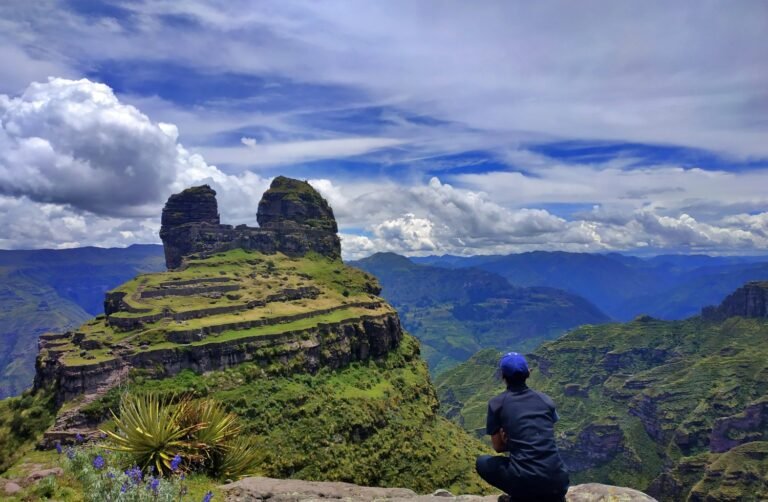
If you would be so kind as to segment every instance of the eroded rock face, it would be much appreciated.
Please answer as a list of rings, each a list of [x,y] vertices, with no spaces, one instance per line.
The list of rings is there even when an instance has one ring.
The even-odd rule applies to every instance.
[[[752,318],[768,318],[768,282],[749,282],[730,295],[718,306],[705,307],[702,311],[702,317],[709,320],[723,320],[731,317],[738,316]]]
[[[732,416],[718,418],[715,422],[709,437],[709,445],[710,451],[717,453],[725,452],[739,445],[754,441],[764,440],[768,434],[768,399],[764,399],[746,407],[743,412]]]
[[[280,176],[276,178],[258,205],[257,220],[262,227],[234,226],[220,224],[215,191],[208,186],[192,187],[170,197],[163,210],[160,236],[163,242],[167,268],[172,269],[180,267],[184,257],[194,254],[206,255],[238,248],[253,250],[268,254],[279,252],[292,256],[300,256],[313,252],[336,259],[341,255],[340,241],[337,232],[337,226],[332,210],[325,199],[306,182]]]
[[[127,369],[136,368],[152,372],[161,372],[155,377],[170,377],[188,368],[198,373],[229,368],[245,362],[257,362],[268,363],[301,355],[305,362],[295,371],[314,373],[322,367],[337,368],[346,366],[353,361],[360,361],[383,356],[398,346],[403,335],[398,315],[394,314],[351,319],[334,324],[320,324],[316,327],[270,335],[256,335],[250,338],[142,352],[130,351],[114,359],[82,366],[65,366],[58,363],[56,353],[50,353],[48,358],[38,357],[35,389],[53,385],[57,390],[57,402],[62,403],[81,395],[97,393],[107,382],[120,379],[127,374]]]
[[[269,189],[264,194],[258,206],[257,220],[261,228],[278,228],[304,226],[336,233],[338,229],[331,207],[307,182],[280,176],[274,179]]]

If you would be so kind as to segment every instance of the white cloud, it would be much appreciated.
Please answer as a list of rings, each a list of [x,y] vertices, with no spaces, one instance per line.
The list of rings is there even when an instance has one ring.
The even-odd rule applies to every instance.
[[[390,138],[366,137],[359,137],[280,142],[259,142],[253,138],[243,137],[241,140],[242,146],[236,147],[206,147],[200,148],[201,153],[208,159],[217,163],[244,166],[270,166],[300,163],[325,159],[336,159],[356,156],[385,148],[397,146],[403,144],[402,140]]]
[[[121,104],[108,86],[85,80],[74,81],[56,78],[44,83],[32,83],[17,99],[0,94],[0,192],[6,195],[25,196],[36,201],[71,205],[77,208],[101,214],[122,215],[139,212],[160,199],[183,166],[178,165],[176,139],[135,108]]]
[[[604,1],[528,3],[486,2],[483,8],[460,2],[366,2],[282,0],[255,4],[243,1],[190,0],[183,2],[136,1],[119,4],[130,13],[119,19],[81,15],[54,2],[14,2],[0,7],[6,46],[29,55],[36,51],[38,64],[65,61],[68,68],[91,68],[105,61],[169,62],[205,73],[269,76],[294,82],[351,88],[377,102],[386,102],[415,113],[465,125],[502,147],[533,138],[597,139],[687,145],[744,157],[768,157],[767,125],[760,117],[768,104],[768,40],[768,17],[763,1],[743,1],[724,9],[719,3],[679,2],[656,9],[643,4]],[[15,67],[0,68],[0,77],[11,78]],[[163,23],[170,16],[184,16],[185,23]]]
[[[336,185],[329,181],[314,184],[328,199],[337,203],[334,207],[342,226],[362,227],[370,233],[366,236],[346,237],[342,242],[344,256],[349,259],[361,258],[377,251],[392,251],[409,255],[446,254],[470,255],[479,254],[501,254],[539,249],[587,252],[636,250],[645,249],[690,252],[727,253],[758,253],[768,247],[768,215],[735,215],[717,222],[703,222],[683,212],[674,216],[662,213],[663,208],[645,207],[612,210],[599,206],[568,221],[542,209],[508,209],[490,200],[488,194],[454,187],[433,178],[428,184],[411,187]],[[337,197],[334,193],[347,193],[348,197]]]
[[[255,225],[257,204],[270,179],[248,172],[232,176],[209,164],[199,155],[191,153],[177,142],[178,130],[174,124],[154,122],[134,107],[121,103],[109,87],[86,80],[52,79],[46,83],[32,83],[20,97],[0,96],[0,198],[1,203],[0,225],[5,229],[0,246],[8,248],[77,246],[82,245],[123,246],[138,242],[158,242],[159,217],[162,206],[169,195],[193,185],[209,184],[216,190],[223,220],[228,223]]]

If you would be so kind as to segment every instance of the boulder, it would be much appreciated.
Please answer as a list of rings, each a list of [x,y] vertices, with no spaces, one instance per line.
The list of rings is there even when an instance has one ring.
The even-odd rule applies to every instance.
[[[234,502],[255,501],[286,502],[306,502],[330,499],[341,499],[351,502],[367,502],[377,500],[413,502],[497,502],[498,495],[489,496],[461,495],[456,496],[445,490],[440,489],[429,495],[419,495],[409,489],[395,488],[364,487],[348,483],[307,481],[288,479],[278,479],[262,477],[250,477],[220,487],[227,501]],[[567,502],[656,502],[653,498],[634,489],[591,483],[571,487],[566,498]]]
[[[8,495],[13,495],[18,493],[22,491],[22,487],[18,484],[16,482],[10,481],[4,485],[3,492]]]

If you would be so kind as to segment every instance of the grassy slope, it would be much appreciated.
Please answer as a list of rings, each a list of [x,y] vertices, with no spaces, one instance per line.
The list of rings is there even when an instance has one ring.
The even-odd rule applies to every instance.
[[[211,396],[222,402],[244,420],[248,433],[256,437],[261,454],[262,469],[256,474],[275,477],[293,477],[302,479],[345,481],[363,485],[408,487],[420,492],[428,492],[441,487],[464,493],[479,493],[488,489],[474,473],[474,458],[487,450],[481,443],[437,413],[438,401],[424,362],[420,359],[418,342],[407,334],[398,350],[381,360],[357,363],[340,370],[324,370],[316,375],[299,374],[285,375],[285,367],[302,362],[297,360],[266,368],[249,363],[224,371],[199,375],[186,371],[172,378],[161,380],[144,380],[138,377],[127,389],[134,392],[154,391],[173,396],[185,393],[200,397]],[[91,406],[90,411],[97,415],[116,406],[120,392],[114,391]]]
[[[217,398],[246,422],[249,433],[256,436],[262,456],[261,475],[347,481],[367,485],[406,486],[424,493],[441,487],[464,492],[481,492],[488,489],[474,473],[474,456],[487,451],[481,443],[438,414],[438,401],[425,364],[420,358],[417,339],[406,335],[398,350],[379,361],[366,361],[337,371],[324,370],[316,375],[301,374],[303,362],[301,355],[292,360],[275,361],[267,366],[250,362],[225,371],[197,375],[189,370],[169,379],[151,380],[137,372],[128,387],[132,391],[158,391],[174,395],[186,393]],[[140,276],[117,289],[128,293],[128,300],[137,307],[160,308],[169,297],[145,299],[135,294],[141,290],[159,287],[161,283],[208,277],[228,277],[242,286],[237,301],[257,299],[289,287],[312,286],[321,290],[318,298],[275,303],[251,309],[266,317],[285,314],[285,307],[298,312],[351,302],[379,300],[369,293],[376,280],[363,272],[317,255],[299,259],[236,250],[194,262],[186,270]],[[38,410],[41,406],[29,401],[20,408],[13,399],[0,402],[0,459],[7,465],[26,451],[53,417]],[[251,329],[224,332],[196,343],[288,329],[391,310],[386,304],[376,310],[350,308],[293,322]],[[137,345],[140,340],[148,341],[149,333],[178,327],[160,321],[128,333],[115,332],[106,327],[102,315],[79,328],[88,338],[111,343],[118,341]],[[69,364],[84,364],[111,357],[104,348],[88,351],[84,360],[78,348],[64,346]],[[87,407],[87,412],[100,417],[116,406],[122,389],[115,389]],[[185,298],[185,308],[202,308],[232,299],[199,295]],[[18,433],[20,418],[31,413],[39,415],[37,425],[21,437]],[[145,351],[171,343],[156,339]],[[43,400],[43,393],[25,400]],[[229,313],[217,321],[230,321]],[[205,320],[216,323],[216,315]]]
[[[104,292],[133,277],[137,273],[163,269],[164,264],[161,246],[133,246],[125,249],[82,248],[67,250],[0,251],[0,398],[17,395],[32,384],[38,336],[47,332],[61,332],[79,325],[90,317],[103,311]]]
[[[560,445],[573,449],[582,431],[596,425],[620,430],[624,437],[623,446],[610,460],[573,475],[574,482],[597,481],[646,489],[668,462],[670,474],[687,491],[703,478],[705,469],[721,469],[716,466],[727,461],[732,471],[738,471],[746,458],[759,469],[766,469],[766,456],[708,453],[708,434],[716,418],[737,414],[768,391],[768,320],[733,318],[721,323],[705,322],[697,318],[684,321],[662,321],[643,318],[629,323],[582,327],[538,349],[531,358],[534,368],[529,384],[553,396],[558,405],[561,421],[558,425]],[[474,409],[498,391],[488,384],[483,373],[490,374],[496,361],[492,353],[482,353],[466,364],[439,378],[437,384],[441,397],[449,393],[455,401],[450,409],[464,419],[464,427],[471,432],[482,426],[483,415]],[[635,414],[644,399],[656,406],[650,413],[661,432],[657,441],[652,439]],[[743,495],[751,493],[744,480],[734,479],[729,490]],[[455,385],[467,374],[479,381],[462,388]],[[565,395],[566,385],[583,391],[584,395]],[[711,478],[701,486],[713,486]],[[611,362],[619,360],[618,368]]]

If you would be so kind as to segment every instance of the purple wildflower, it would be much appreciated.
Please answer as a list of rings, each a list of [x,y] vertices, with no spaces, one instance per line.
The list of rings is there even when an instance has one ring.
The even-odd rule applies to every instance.
[[[123,485],[121,487],[121,493],[125,493],[128,489],[128,483],[123,483]]]
[[[157,494],[159,489],[160,479],[158,478],[152,478],[151,482],[147,485],[147,490],[152,490],[154,494]]]
[[[177,471],[182,461],[181,455],[177,454],[176,454],[174,458],[172,459],[171,464],[170,466],[172,471]]]
[[[55,449],[56,449],[58,455],[59,453],[59,456],[62,452],[62,448],[61,443],[57,441],[55,445]]]
[[[141,483],[142,479],[142,470],[137,466],[135,466],[125,471],[125,474],[137,485]]]
[[[82,443],[84,441],[84,437],[79,433],[77,433],[75,437],[75,441],[78,443]]]
[[[115,474],[111,472],[110,472],[106,474],[109,479],[113,479],[115,478]]]
[[[211,501],[213,497],[213,493],[210,491],[208,491],[202,500],[202,502],[209,502]]]
[[[92,463],[94,468],[98,470],[100,470],[105,466],[105,462],[104,458],[100,455],[97,455],[94,459]]]

